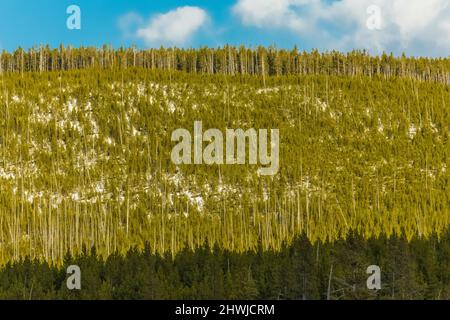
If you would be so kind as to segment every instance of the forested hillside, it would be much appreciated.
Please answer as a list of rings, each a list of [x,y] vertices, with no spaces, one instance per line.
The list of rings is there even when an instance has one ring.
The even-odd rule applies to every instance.
[[[238,253],[260,249],[278,251],[303,233],[312,242],[344,239],[353,232],[365,238],[403,236],[408,240],[435,236],[440,239],[450,223],[449,145],[450,141],[450,89],[446,82],[449,72],[449,59],[377,58],[360,53],[346,56],[339,54],[295,54],[284,51],[265,50],[259,51],[233,49],[188,51],[174,50],[159,51],[66,49],[2,53],[0,100],[0,263],[16,261],[25,257],[60,263],[67,252],[76,255],[95,245],[98,255],[105,258],[115,253],[125,254],[132,246],[142,251],[147,242],[150,252],[174,256],[186,248],[195,249],[208,245]],[[280,129],[280,171],[275,177],[261,177],[253,165],[175,166],[171,161],[171,133],[178,128],[193,130],[194,121],[203,121],[204,128]]]

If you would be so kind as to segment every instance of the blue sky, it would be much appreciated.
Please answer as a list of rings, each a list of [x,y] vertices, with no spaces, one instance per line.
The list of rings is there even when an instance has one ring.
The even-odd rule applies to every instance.
[[[167,46],[191,47],[208,46],[218,47],[225,44],[254,46],[261,45],[275,45],[282,48],[291,48],[295,45],[302,49],[337,50],[367,49],[370,53],[393,52],[398,55],[404,52],[409,55],[435,56],[448,57],[450,53],[450,0],[254,0],[194,0],[190,1],[174,0],[38,0],[0,0],[0,49],[12,50],[20,46],[28,48],[34,45],[45,44],[55,47],[62,43],[77,46],[110,44],[116,47],[136,44],[140,48]],[[65,12],[69,5],[77,5],[81,11],[81,30],[69,30],[65,24],[70,15]]]

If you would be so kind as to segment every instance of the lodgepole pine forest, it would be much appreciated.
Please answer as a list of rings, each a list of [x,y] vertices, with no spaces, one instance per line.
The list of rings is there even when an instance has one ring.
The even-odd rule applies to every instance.
[[[417,58],[391,55],[371,56],[362,50],[344,53],[240,47],[138,50],[134,48],[51,48],[44,47],[0,53],[0,266],[0,294],[6,298],[76,298],[59,291],[62,266],[72,259],[80,259],[96,270],[118,268],[136,260],[151,272],[149,287],[138,289],[124,279],[109,278],[105,273],[97,284],[105,298],[324,298],[325,279],[336,256],[340,257],[335,267],[347,283],[364,285],[365,265],[356,281],[346,270],[344,255],[355,255],[353,267],[383,261],[385,266],[399,273],[401,254],[412,253],[406,260],[421,270],[408,270],[417,289],[405,285],[392,294],[392,286],[371,298],[448,298],[450,276],[448,271],[450,210],[450,58]],[[194,121],[202,121],[205,128],[280,129],[280,170],[276,176],[258,176],[256,165],[174,165],[171,160],[171,133],[180,127],[192,131]],[[32,270],[44,270],[48,287],[29,295],[29,284],[15,278]],[[299,287],[289,287],[290,281],[274,278],[273,286],[263,282],[273,271],[280,256]],[[222,280],[212,289],[199,278],[198,272]],[[368,293],[356,290],[333,298],[367,298]],[[208,270],[181,270],[200,263],[209,258]],[[400,256],[392,259],[391,244]],[[303,275],[303,288],[297,281]]]

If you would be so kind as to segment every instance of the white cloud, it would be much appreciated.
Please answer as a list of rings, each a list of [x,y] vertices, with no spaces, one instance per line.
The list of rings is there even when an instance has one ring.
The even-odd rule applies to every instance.
[[[207,12],[198,7],[188,6],[183,7],[180,7],[166,13],[156,15],[150,19],[146,25],[138,28],[135,34],[137,38],[142,39],[148,46],[171,45],[184,45],[188,43],[199,29],[206,24],[209,18]]]
[[[349,50],[355,48],[364,48],[376,53],[383,51],[393,51],[397,54],[404,50],[409,54],[447,56],[450,51],[450,0],[342,0],[333,2],[321,0],[238,0],[233,8],[233,12],[241,21],[244,25],[267,29],[274,29],[289,30],[298,35],[300,40],[305,40],[322,49],[332,49]],[[366,10],[370,5],[378,5],[381,9],[382,27],[380,31],[367,29],[366,22],[369,17]]]
[[[125,37],[129,38],[134,36],[135,30],[144,23],[143,19],[139,14],[132,12],[120,17],[118,23],[119,28],[123,32]]]
[[[274,27],[287,27],[291,29],[300,31],[302,29],[307,27],[303,18],[295,12],[295,7],[303,6],[307,4],[311,4],[315,0],[239,0],[237,4],[232,8],[233,13],[239,16],[244,25],[250,26],[254,26],[262,28],[269,26]]]
[[[403,0],[398,0],[393,2],[392,11],[392,20],[400,27],[400,31],[405,34],[409,33],[418,32],[429,25],[438,18],[439,14],[445,7],[446,2],[448,6],[448,1],[436,0],[419,1]],[[450,15],[446,18],[450,19]]]

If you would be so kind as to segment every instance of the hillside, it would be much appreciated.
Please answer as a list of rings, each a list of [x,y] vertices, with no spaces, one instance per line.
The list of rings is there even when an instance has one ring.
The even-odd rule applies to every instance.
[[[193,249],[208,244],[239,253],[258,248],[279,250],[304,233],[310,241],[335,241],[355,232],[365,238],[404,235],[408,240],[442,234],[450,223],[449,157],[450,147],[450,87],[441,81],[448,72],[448,60],[439,61],[440,78],[432,79],[407,76],[323,74],[228,74],[189,73],[168,68],[120,67],[102,68],[94,65],[81,70],[30,71],[11,68],[1,74],[0,107],[0,259],[2,263],[27,256],[60,263],[66,253],[79,254],[86,247],[96,246],[97,253],[105,257],[115,252],[125,253],[132,247],[143,249],[146,242],[154,253],[169,253],[174,255],[186,247]],[[180,127],[193,131],[195,121],[202,121],[204,128],[280,129],[280,164],[278,174],[272,177],[259,176],[255,165],[174,165],[170,157],[172,149],[171,133]]]

